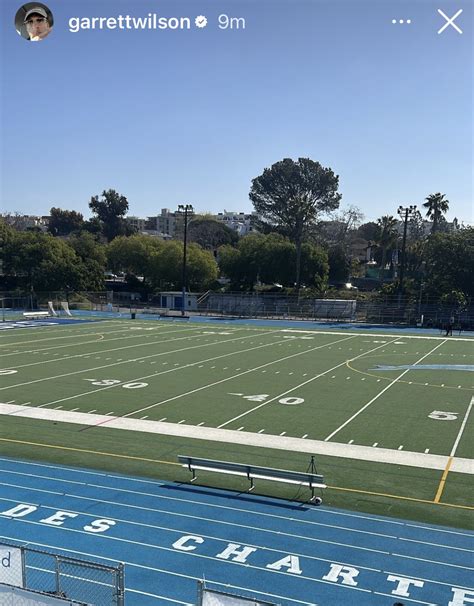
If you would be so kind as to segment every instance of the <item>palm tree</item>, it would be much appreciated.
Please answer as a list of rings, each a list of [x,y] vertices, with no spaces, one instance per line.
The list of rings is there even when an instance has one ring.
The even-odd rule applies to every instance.
[[[392,216],[385,215],[378,219],[377,222],[379,229],[375,243],[382,249],[382,258],[379,273],[379,278],[383,278],[383,272],[385,268],[387,252],[397,241],[398,233],[396,228],[398,221]]]
[[[426,199],[426,202],[422,205],[427,209],[426,216],[431,219],[433,223],[432,226],[431,233],[435,233],[437,231],[439,222],[443,215],[448,211],[449,207],[449,200],[445,199],[445,194],[438,193],[429,195]]]

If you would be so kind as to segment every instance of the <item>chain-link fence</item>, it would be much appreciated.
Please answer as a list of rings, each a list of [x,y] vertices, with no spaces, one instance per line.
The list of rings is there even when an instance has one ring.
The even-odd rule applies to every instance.
[[[87,604],[40,593],[29,590],[24,590],[20,588],[6,585],[0,584],[0,604],[3,606],[89,606]]]
[[[9,570],[9,576],[2,575],[1,581],[7,584],[38,592],[42,594],[56,597],[93,606],[124,606],[124,568],[122,564],[115,566],[110,566],[58,554],[25,546],[15,545],[2,542],[0,549],[3,558],[10,563]]]
[[[474,302],[468,301],[463,305],[443,303],[425,296],[414,299],[390,295],[367,298],[355,296],[349,299],[315,298],[277,293],[215,293],[209,291],[196,298],[196,306],[189,310],[195,314],[225,317],[307,320],[330,322],[354,322],[372,324],[393,324],[443,328],[448,322],[461,330],[474,330]],[[67,292],[21,293],[0,293],[1,306],[0,311],[3,320],[23,319],[23,312],[33,310],[48,310],[50,301],[53,309],[61,313],[62,302],[66,302],[73,315],[101,315],[105,312],[118,314],[139,313],[165,315],[167,310],[160,306],[160,298],[158,294],[146,296],[135,292],[104,291],[100,292]]]

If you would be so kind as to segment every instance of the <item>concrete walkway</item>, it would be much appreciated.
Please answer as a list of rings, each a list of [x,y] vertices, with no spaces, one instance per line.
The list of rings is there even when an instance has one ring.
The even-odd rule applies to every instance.
[[[102,427],[196,439],[297,452],[336,457],[444,471],[450,458],[446,455],[438,455],[371,447],[282,436],[269,435],[199,426],[188,425],[110,416],[0,403],[0,415],[16,416],[42,420],[77,424],[95,427]],[[474,475],[474,460],[454,457],[450,468],[451,472]]]

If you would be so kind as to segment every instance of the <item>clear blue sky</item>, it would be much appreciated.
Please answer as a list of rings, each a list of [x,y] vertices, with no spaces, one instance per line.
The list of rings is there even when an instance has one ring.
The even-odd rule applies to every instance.
[[[252,211],[248,195],[252,179],[281,158],[309,157],[339,173],[343,207],[357,204],[369,220],[395,212],[399,204],[421,204],[427,195],[440,191],[452,202],[449,216],[473,223],[472,147],[473,13],[471,1],[335,0],[107,0],[46,0],[55,17],[54,31],[43,42],[30,43],[18,36],[12,23],[20,2],[1,0],[2,101],[1,210],[46,215],[51,206],[77,210],[88,216],[90,197],[112,187],[129,198],[130,214],[145,216],[191,202],[197,211]],[[146,16],[150,11],[161,17],[206,15],[209,21],[206,29],[173,30],[96,30],[69,32],[70,17]],[[216,24],[219,14],[246,18],[245,30],[219,30]],[[437,8],[451,16],[461,7],[465,12],[454,22],[463,29],[462,36],[450,26],[439,36],[436,31],[446,23]],[[412,24],[392,24],[393,19],[411,19]]]

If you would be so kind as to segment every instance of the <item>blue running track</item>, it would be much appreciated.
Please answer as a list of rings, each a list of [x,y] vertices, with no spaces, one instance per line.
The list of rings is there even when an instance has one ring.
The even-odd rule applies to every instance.
[[[426,525],[273,499],[200,487],[0,458],[0,543],[27,543],[31,546],[106,563],[125,562],[126,606],[154,606],[196,603],[197,580],[205,578],[211,588],[291,606],[295,604],[329,606],[391,606],[395,603],[462,606],[474,603],[472,547],[474,532]]]

